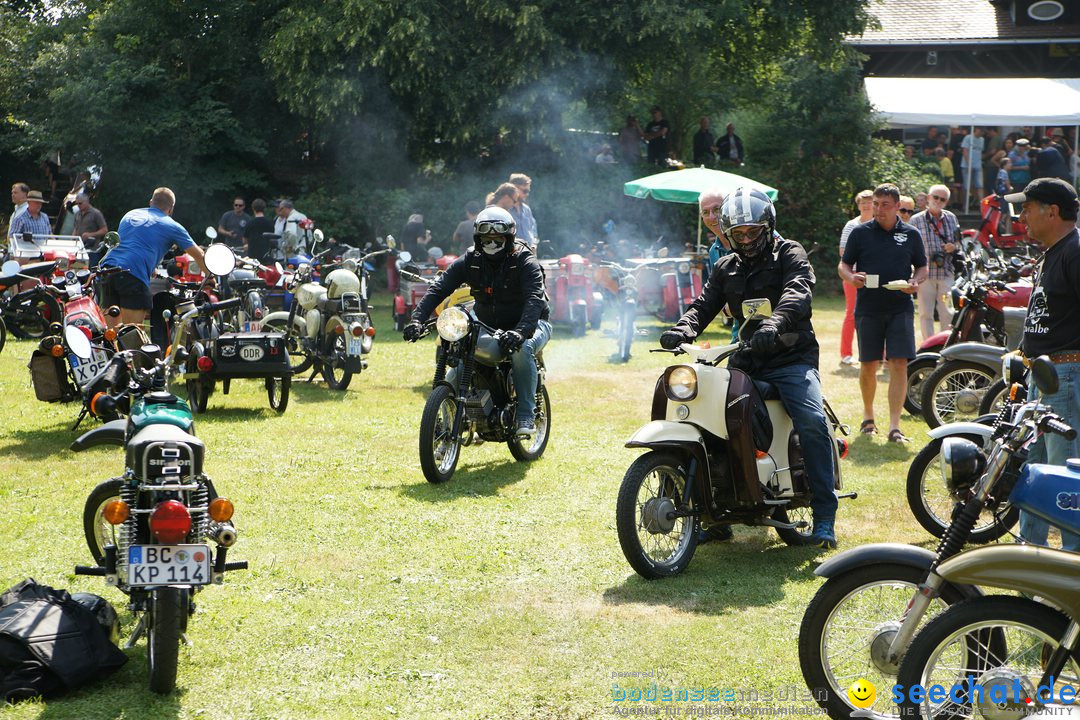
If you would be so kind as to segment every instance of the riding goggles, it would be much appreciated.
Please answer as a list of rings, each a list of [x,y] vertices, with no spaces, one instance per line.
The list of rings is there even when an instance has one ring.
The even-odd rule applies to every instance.
[[[749,224],[732,228],[727,234],[730,241],[741,245],[753,242],[763,235],[767,229],[764,224]]]
[[[482,221],[476,225],[475,230],[476,234],[481,235],[503,235],[512,233],[512,225],[502,221]]]

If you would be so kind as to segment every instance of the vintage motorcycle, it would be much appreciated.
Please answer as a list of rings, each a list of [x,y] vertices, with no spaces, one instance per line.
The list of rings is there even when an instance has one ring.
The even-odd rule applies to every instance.
[[[718,367],[722,360],[747,347],[746,339],[761,319],[771,316],[771,303],[766,298],[743,301],[744,321],[738,342],[710,349],[685,343],[671,353],[689,355],[694,363],[669,366],[655,385],[650,421],[628,440],[626,447],[650,449],[629,467],[620,486],[616,507],[616,524],[620,546],[630,565],[643,577],[652,579],[676,575],[688,566],[698,543],[698,529],[701,524],[737,523],[772,526],[783,541],[792,546],[808,544],[811,534],[810,493],[800,441],[776,390],[767,383],[755,380],[742,370]],[[833,452],[836,491],[842,489],[840,459],[847,455],[847,441],[837,437]],[[832,432],[848,433],[825,401],[825,410]],[[855,498],[856,493],[839,494],[840,498]]]
[[[193,417],[186,403],[166,390],[169,375],[186,359],[178,331],[171,356],[164,360],[157,345],[119,352],[110,359],[115,385],[97,401],[104,405],[118,402],[118,395],[131,397],[131,412],[127,420],[115,420],[79,436],[71,448],[77,452],[102,444],[124,446],[126,459],[124,474],[99,484],[88,496],[83,513],[85,539],[96,565],[75,567],[75,574],[105,577],[105,582],[127,595],[138,622],[125,647],[130,649],[145,633],[148,643],[149,687],[156,693],[169,693],[175,688],[179,647],[194,609],[193,596],[209,584],[221,584],[225,572],[247,568],[247,561],[229,562],[226,555],[238,537],[232,522],[233,502],[218,495],[211,480],[203,472],[205,450],[203,442],[193,435]],[[68,329],[73,351],[83,359],[92,356],[91,342],[75,328]],[[232,300],[215,305],[209,303],[184,315],[181,327],[197,314],[208,314],[239,302]]]
[[[594,290],[592,273],[590,260],[575,252],[556,260],[544,260],[540,261],[544,270],[547,294],[551,300],[551,324],[568,324],[574,337],[584,336],[587,326],[597,330],[601,326],[603,303],[601,294]]]
[[[445,307],[433,322],[440,339],[436,357],[436,369],[431,392],[426,401],[420,422],[419,451],[421,466],[426,479],[432,483],[443,483],[451,478],[457,465],[462,447],[487,441],[506,442],[515,460],[527,462],[541,457],[548,443],[551,425],[551,406],[544,380],[546,373],[541,352],[536,358],[538,369],[535,417],[535,433],[530,439],[515,436],[516,391],[512,379],[510,358],[500,348],[498,342],[501,332],[481,322],[470,305]]]
[[[952,496],[964,503],[955,513],[935,553],[909,544],[883,543],[866,545],[841,553],[819,566],[814,573],[828,579],[811,600],[804,614],[799,635],[799,658],[805,682],[832,718],[849,718],[855,709],[846,693],[854,678],[863,678],[879,688],[893,685],[901,661],[923,620],[960,601],[982,596],[980,589],[972,584],[947,582],[939,572],[941,565],[960,552],[987,509],[996,515],[1025,502],[1016,492],[1029,445],[1041,433],[1050,432],[1073,438],[1076,433],[1053,414],[1051,408],[1034,401],[1008,406],[1008,421],[1003,423],[987,457],[977,443],[960,437],[948,437],[940,448],[945,479]],[[1043,394],[1055,392],[1058,384],[1056,372],[1048,358],[1042,357],[1031,362],[1031,372],[1035,383]],[[889,697],[881,692],[870,710],[874,718],[895,717]],[[1036,512],[1045,517],[1049,510],[1044,506]]]
[[[631,347],[636,330],[635,326],[638,309],[637,281],[633,271],[610,261],[603,261],[597,271],[596,280],[605,293],[605,298],[615,310],[616,318],[615,334],[616,342],[616,357],[623,362],[627,362],[631,356]]]
[[[17,339],[39,339],[49,334],[50,325],[62,318],[62,308],[46,284],[53,273],[66,261],[50,261],[20,266],[17,260],[7,260],[0,268],[0,324]],[[20,291],[20,285],[27,281],[34,284]],[[0,340],[0,349],[4,343]]]

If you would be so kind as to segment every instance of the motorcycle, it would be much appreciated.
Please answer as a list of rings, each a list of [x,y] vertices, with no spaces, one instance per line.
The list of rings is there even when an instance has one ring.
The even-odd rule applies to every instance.
[[[545,382],[546,371],[541,353],[536,356],[538,372],[535,413],[535,434],[530,438],[516,437],[515,410],[518,397],[512,379],[510,358],[500,349],[498,340],[502,332],[480,322],[470,304],[446,307],[428,327],[435,326],[440,341],[436,355],[436,369],[431,392],[426,401],[420,422],[419,451],[421,465],[425,478],[432,483],[443,483],[451,478],[457,465],[462,447],[489,441],[506,443],[513,457],[520,462],[534,461],[543,455],[550,436],[551,422],[551,405]]]
[[[59,322],[62,316],[62,310],[58,301],[51,293],[44,279],[50,277],[64,263],[60,261],[50,261],[20,266],[17,260],[7,260],[0,268],[0,325],[18,339],[39,339],[47,335],[52,323]],[[20,290],[20,284],[31,283],[27,288]]]
[[[148,644],[149,688],[164,695],[175,689],[179,648],[194,608],[193,596],[210,584],[222,584],[224,573],[247,568],[247,561],[229,562],[226,555],[238,537],[232,521],[234,503],[218,495],[210,478],[203,473],[205,450],[203,442],[193,435],[193,417],[186,403],[166,390],[168,378],[186,358],[178,331],[171,356],[162,360],[157,345],[118,352],[109,360],[115,382],[111,392],[131,396],[131,413],[127,420],[114,420],[79,437],[70,448],[77,452],[100,445],[119,445],[125,448],[125,469],[122,475],[99,484],[88,496],[83,511],[84,535],[95,565],[75,567],[75,574],[104,577],[106,583],[127,595],[138,622],[125,647],[129,650],[145,634]],[[69,328],[74,353],[85,360],[92,356],[91,342],[75,328]],[[209,303],[184,315],[182,326],[196,314],[206,315],[238,301],[232,300],[216,305]],[[116,396],[106,395],[99,400],[103,405],[117,402]]]
[[[551,323],[569,323],[573,337],[583,337],[588,326],[595,330],[601,326],[603,306],[602,295],[593,289],[591,267],[591,263],[581,255],[575,253],[563,257],[558,260],[544,260],[540,262],[544,270],[548,296],[552,299],[551,306]]]
[[[981,213],[979,230],[966,230],[961,232],[961,243],[967,253],[984,264],[991,261],[999,251],[1011,255],[1029,255],[1031,250],[1038,248],[1038,243],[1028,236],[1026,224],[1019,222],[1018,216],[1013,216],[1011,207],[1001,195],[994,194],[984,197],[980,203]]]
[[[1022,329],[1018,329],[1010,338],[1007,347],[978,342],[960,343],[943,349],[939,363],[923,382],[921,388],[923,417],[931,430],[949,422],[969,420],[981,415],[993,412],[1000,405],[1005,386],[999,382],[1002,357],[1016,349],[1022,336]],[[1027,312],[1017,309],[1020,323]]]
[[[676,322],[685,312],[696,298],[701,294],[703,287],[701,268],[692,264],[692,258],[681,257],[676,259],[674,266],[671,270],[662,274],[660,279],[663,286],[663,314],[660,318],[667,322]]]
[[[718,367],[720,361],[748,347],[749,327],[756,328],[759,321],[771,315],[771,304],[766,298],[743,301],[744,321],[738,342],[710,349],[685,343],[675,350],[653,350],[689,355],[693,363],[669,366],[655,385],[650,422],[634,433],[625,446],[650,450],[630,466],[621,482],[616,505],[616,526],[620,545],[629,564],[643,577],[652,579],[676,575],[687,567],[696,549],[700,524],[736,523],[772,526],[783,541],[792,546],[806,545],[811,537],[810,491],[800,442],[777,391],[767,383],[755,380],[742,370]],[[833,453],[835,490],[842,489],[840,459],[847,455],[847,441],[836,437]],[[824,408],[832,432],[848,433],[825,401]],[[840,498],[856,498],[857,493],[839,494]]]
[[[616,316],[615,336],[617,345],[616,356],[623,362],[627,362],[631,356],[631,346],[636,332],[635,327],[638,305],[638,297],[636,276],[630,270],[610,261],[603,261],[596,270],[596,282],[604,292],[605,300],[615,308]]]
[[[947,582],[938,571],[942,564],[960,552],[985,511],[998,514],[1010,506],[1021,506],[1015,493],[1029,444],[1043,431],[1074,437],[1076,432],[1060,421],[1049,407],[1034,401],[1009,407],[1008,422],[1003,423],[987,457],[976,443],[956,436],[945,439],[941,449],[943,470],[950,493],[964,504],[954,515],[935,553],[915,546],[887,543],[867,545],[841,553],[819,566],[814,573],[827,579],[805,610],[799,634],[799,656],[804,679],[831,718],[849,718],[855,709],[846,695],[853,678],[863,678],[878,687],[891,687],[903,656],[923,619],[961,601],[983,596],[981,590],[972,584]],[[1057,376],[1053,364],[1045,357],[1032,361],[1031,372],[1036,385],[1045,394],[1057,390]],[[894,717],[888,697],[881,694],[870,709],[872,717]],[[1049,509],[1044,506],[1036,513],[1045,516]]]
[[[394,263],[388,263],[388,271],[391,266],[395,269],[393,274],[396,287],[393,312],[396,331],[400,332],[409,321],[417,305],[427,291],[427,285],[440,273],[446,269],[457,256],[445,256],[439,251],[437,258],[432,258],[431,251],[428,253],[433,262],[425,263],[416,262],[409,251],[396,252],[397,257]]]

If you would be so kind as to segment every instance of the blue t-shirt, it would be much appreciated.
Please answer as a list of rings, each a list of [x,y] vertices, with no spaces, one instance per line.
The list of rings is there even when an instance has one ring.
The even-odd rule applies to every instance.
[[[124,216],[119,225],[120,244],[109,253],[100,265],[107,267],[123,267],[133,276],[149,286],[153,270],[162,260],[171,247],[175,245],[181,250],[185,250],[195,244],[190,235],[182,226],[158,208],[150,207],[130,211]]]
[[[921,234],[913,226],[898,219],[894,227],[887,231],[873,219],[855,227],[849,235],[842,258],[843,262],[852,267],[857,265],[858,271],[879,276],[879,288],[858,288],[855,315],[913,313],[912,295],[901,291],[888,290],[883,287],[886,283],[897,280],[909,280],[913,274],[913,270],[928,265]]]

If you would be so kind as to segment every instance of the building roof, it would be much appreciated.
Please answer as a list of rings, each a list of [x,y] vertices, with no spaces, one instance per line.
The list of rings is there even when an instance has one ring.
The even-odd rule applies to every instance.
[[[895,45],[974,44],[992,44],[1000,42],[1067,40],[1075,43],[1080,36],[1080,23],[1046,23],[1035,25],[1016,25],[1010,14],[1011,2],[984,0],[869,0],[868,12],[880,22],[880,28],[868,28],[862,36],[848,37],[848,43],[858,46]]]

